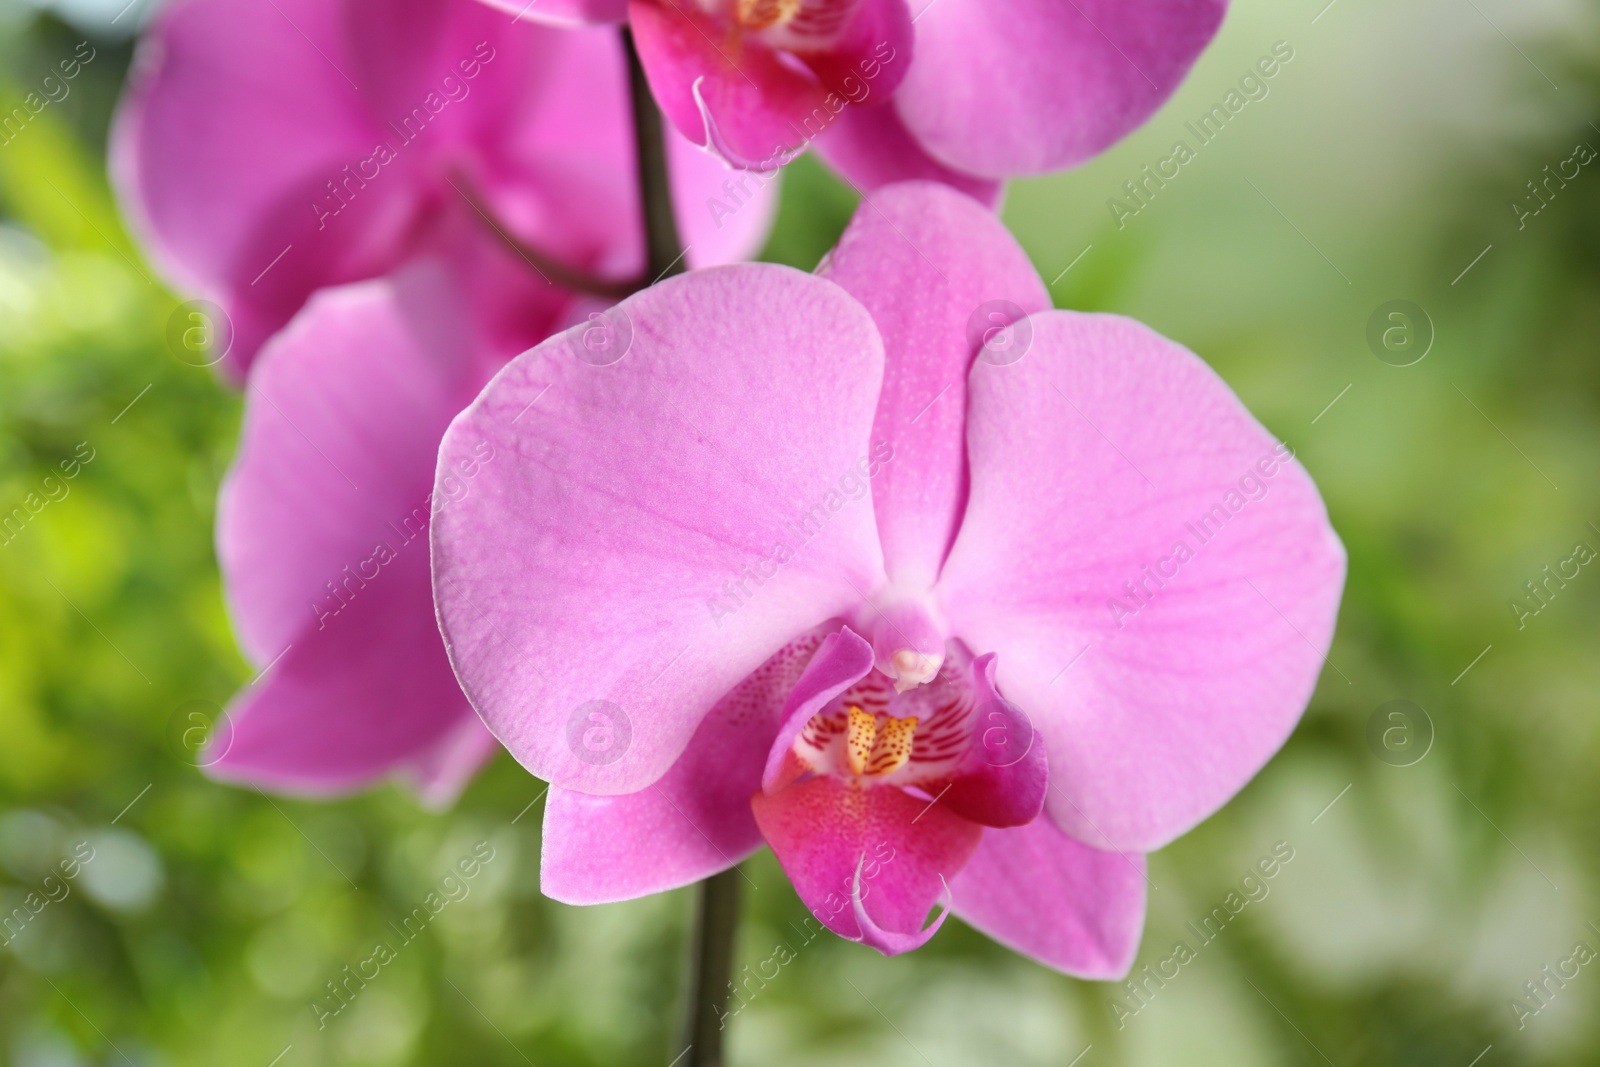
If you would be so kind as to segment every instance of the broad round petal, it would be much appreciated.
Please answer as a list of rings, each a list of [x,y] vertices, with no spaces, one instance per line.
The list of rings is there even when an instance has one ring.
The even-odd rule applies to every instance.
[[[496,735],[527,768],[555,784],[594,793],[635,793],[664,775],[715,701],[797,634],[843,613],[884,581],[872,512],[838,490],[867,453],[882,370],[882,345],[866,311],[833,283],[780,266],[747,265],[706,270],[667,280],[627,299],[605,318],[558,336],[515,359],[453,424],[440,450],[441,476],[481,445],[506,459],[487,468],[469,496],[437,516],[432,530],[437,604],[451,658],[470,698]],[[612,763],[589,762],[568,744],[569,718],[598,699],[626,714],[632,740]]]
[[[464,767],[430,767],[437,748],[475,717],[452,675],[428,604],[429,574],[425,542],[419,537],[320,628],[308,626],[259,679],[240,693],[226,709],[227,723],[215,731],[208,772],[219,779],[312,796],[327,796],[365,786],[395,771],[412,779],[433,801],[441,801],[464,781]]]
[[[916,58],[895,100],[908,128],[933,156],[961,171],[995,177],[1042,173],[1075,165],[1100,152],[1140,125],[1173,93],[1222,21],[1227,0],[939,0],[926,6],[916,21]]]
[[[1002,830],[986,829],[977,850],[951,885],[953,911],[961,919],[998,942],[1045,965],[1082,979],[1113,980],[1125,976],[1138,951],[1145,913],[1145,857],[1140,854],[1125,855],[1084,846],[1041,817],[1028,825]]]
[[[1141,851],[1157,849],[1211,814],[1254,775],[1291,733],[1316,684],[1332,635],[1344,574],[1344,555],[1312,480],[1211,369],[1191,352],[1127,318],[1056,311],[1032,317],[1033,346],[1021,361],[1007,366],[976,365],[971,376],[968,444],[972,483],[968,507],[937,592],[954,632],[973,646],[998,650],[998,688],[1033,718],[1048,746],[1052,784],[1046,809],[1061,827],[1091,845]]]
[[[895,583],[920,590],[931,586],[955,536],[967,493],[964,429],[968,372],[978,351],[972,332],[975,319],[981,332],[1010,322],[1004,303],[1027,313],[1050,308],[1050,297],[1023,250],[993,214],[969,198],[934,182],[913,182],[886,187],[864,202],[818,272],[845,288],[870,311],[885,344],[884,385],[875,418],[874,434],[891,442],[894,456],[871,481],[886,564]]]
[[[250,378],[238,451],[218,497],[217,549],[228,602],[241,643],[254,663],[271,668],[231,707],[232,742],[217,770],[222,775],[278,786],[322,790],[353,786],[414,757],[417,783],[447,793],[488,751],[467,737],[465,751],[437,749],[474,715],[454,681],[433,617],[426,536],[438,439],[488,372],[452,311],[443,277],[422,266],[402,278],[324,291],[267,349]],[[451,495],[459,494],[471,479],[459,468],[450,482]]]

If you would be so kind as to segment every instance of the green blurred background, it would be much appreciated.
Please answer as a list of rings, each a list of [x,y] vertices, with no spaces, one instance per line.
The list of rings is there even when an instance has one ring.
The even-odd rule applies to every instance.
[[[1511,203],[1584,142],[1600,150],[1600,13],[1591,3],[1496,0],[1236,0],[1220,37],[1170,104],[1118,148],[1077,172],[1012,185],[1004,215],[1065,307],[1124,311],[1202,353],[1315,474],[1350,553],[1350,580],[1329,669],[1286,749],[1225,810],[1151,860],[1151,910],[1139,964],[1155,964],[1280,841],[1295,858],[1196,959],[1140,1003],[1115,986],[1070,981],[1009,953],[954,921],[922,951],[892,960],[834,938],[807,943],[730,1026],[733,1064],[1229,1064],[1600,1064],[1600,960],[1566,963],[1579,943],[1600,952],[1599,566],[1590,565],[1520,618],[1510,602],[1582,544],[1600,551],[1600,161],[1586,166],[1521,226]],[[179,298],[160,287],[123,230],[103,179],[105,133],[144,5],[77,3],[46,11],[0,0],[0,106],[7,110],[86,37],[98,53],[71,90],[0,151],[0,510],[19,503],[74,453],[94,457],[0,553],[0,914],[10,914],[83,841],[96,851],[70,888],[0,949],[0,1063],[29,1067],[89,1065],[669,1064],[676,1054],[688,893],[582,910],[541,900],[536,879],[542,787],[503,754],[449,812],[425,812],[397,786],[334,804],[307,804],[213,784],[185,761],[169,724],[186,701],[224,702],[249,674],[228,630],[212,547],[213,500],[238,427],[238,396],[167,350],[166,319]],[[347,1011],[320,1031],[308,1004],[481,840],[496,859]],[[1280,40],[1294,59],[1137,213],[1118,220],[1107,202],[1151,165]],[[809,268],[842,228],[854,198],[813,161],[791,166],[769,257]],[[805,912],[768,853],[751,859],[736,967],[764,961]],[[1394,299],[1425,310],[1432,346],[1417,364],[1368,346],[1368,319]],[[1373,715],[1395,698],[1426,709],[1388,749],[1368,739]],[[1560,987],[1540,970],[1579,967]]]

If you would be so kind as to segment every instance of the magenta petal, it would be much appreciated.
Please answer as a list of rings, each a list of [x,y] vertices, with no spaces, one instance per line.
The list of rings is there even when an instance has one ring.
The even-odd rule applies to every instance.
[[[979,657],[972,666],[977,716],[971,746],[947,789],[939,793],[939,802],[961,817],[987,827],[1013,827],[1033,822],[1043,810],[1049,779],[1044,740],[1037,735],[1028,718],[1021,710],[1003,699],[994,686],[995,653]]]
[[[621,23],[627,20],[627,0],[481,0],[511,15],[513,21],[522,20],[566,27],[585,25]]]
[[[473,365],[470,336],[449,318],[441,275],[423,270],[398,283],[372,282],[321,292],[267,350],[249,380],[239,446],[218,498],[217,551],[240,644],[258,665],[266,664],[346,597],[360,595],[372,571],[382,574],[388,563],[365,565],[380,543],[396,554],[427,556],[425,536],[438,440],[488,372]]]
[[[1024,826],[1003,830],[986,829],[976,852],[952,883],[953,909],[961,919],[995,940],[1046,965],[1076,977],[1101,980],[1119,979],[1127,973],[1138,950],[1145,912],[1145,857],[1092,849],[1068,837],[1043,818]]]
[[[971,474],[970,505],[936,591],[954,631],[974,647],[999,649],[998,682],[1006,696],[1029,713],[1048,744],[1053,784],[1046,808],[1059,825],[1089,844],[1141,851],[1159,848],[1213,812],[1252,777],[1291,733],[1316,684],[1333,631],[1344,574],[1344,553],[1312,481],[1207,365],[1183,347],[1122,316],[1051,312],[1033,317],[1031,350],[1009,366],[976,365],[971,376],[968,439]],[[1204,521],[1221,528],[1202,538]]]
[[[428,606],[428,559],[420,539],[389,564],[321,631],[309,626],[259,680],[241,693],[227,709],[228,725],[217,730],[209,770],[215,777],[290,792],[321,796],[364,786],[426,755],[473,715],[452,674]]]
[[[914,28],[908,0],[803,0],[798,15],[785,27],[765,31],[761,37],[772,46],[787,51],[804,62],[838,100],[860,101],[890,98],[913,65]],[[849,8],[848,23],[837,31],[814,37],[798,28],[812,21],[807,17],[815,14],[817,22],[828,22]]]
[[[781,181],[778,174],[733,169],[720,156],[704,151],[672,129],[666,134],[673,187],[677,191],[675,215],[686,251],[686,263],[695,268],[734,263],[754,258],[765,243],[778,210]]]
[[[995,301],[1006,301],[1028,313],[1050,308],[1049,296],[1024,252],[1003,225],[977,202],[936,183],[914,182],[884,188],[860,206],[839,244],[818,271],[845,288],[869,309],[885,343],[884,384],[875,419],[874,436],[892,442],[894,457],[871,482],[886,565],[895,581],[911,587],[931,585],[955,535],[967,491],[963,429],[966,418],[967,375],[977,350],[968,333],[975,317],[986,325],[990,313],[1006,314]]]
[[[408,781],[424,805],[431,810],[440,810],[449,806],[478,772],[490,761],[500,746],[475,713],[463,717],[457,725],[430,748],[410,758],[400,769],[401,777]]]
[[[772,795],[758,792],[751,803],[762,832],[803,901],[821,923],[845,938],[864,941],[887,955],[914,948],[932,934],[924,925],[930,908],[949,897],[947,888],[978,846],[982,828],[892,786],[865,787],[826,775],[794,784]],[[864,908],[870,922],[863,926],[856,916]]]
[[[500,17],[480,4],[459,0],[387,11],[388,18],[366,26],[361,2],[320,0],[182,0],[163,11],[144,40],[113,131],[112,170],[125,211],[158,265],[181,287],[222,302],[235,322],[232,364],[245,368],[257,345],[292,316],[314,288],[380,275],[401,262],[428,215],[437,180],[427,173],[434,158],[460,155],[463,143],[504,120],[520,89],[516,68],[533,51],[531,38],[506,41],[498,30]],[[391,127],[423,102],[446,74],[469,93],[461,103],[447,105],[410,144]],[[458,59],[473,59],[474,42],[487,38],[501,46],[498,58],[467,83],[454,68]],[[389,145],[395,156],[385,164],[373,162],[378,144]]]
[[[881,343],[867,313],[834,284],[787,268],[754,264],[710,269],[664,281],[626,300],[606,318],[558,336],[518,357],[453,424],[440,450],[441,473],[485,447],[507,459],[485,467],[468,495],[436,517],[433,532],[436,600],[453,663],[472,701],[501,742],[532,772],[558,785],[595,793],[635,793],[666,773],[714,702],[798,633],[842,614],[884,582],[872,511],[836,489],[866,456],[881,373]],[[569,744],[569,719],[594,700],[609,701],[629,717],[630,745],[610,763],[590,762]]]
[[[909,129],[933,156],[962,171],[996,177],[1041,173],[1074,165],[1100,152],[1141,124],[1172,94],[1223,20],[1225,0],[939,0],[926,6],[916,23],[916,59],[894,100]]]
[[[660,780],[639,792],[618,796],[596,796],[552,786],[545,811],[541,863],[541,892],[568,904],[594,904],[629,899],[686,885],[726,869],[750,854],[762,842],[748,799],[759,788],[762,762],[772,742],[784,701],[819,645],[821,634],[812,633],[785,646],[721,700],[700,725],[683,754]]]
[[[807,135],[806,119],[817,114],[832,119],[825,102],[829,92],[814,76],[780,60],[778,54],[747,34],[729,34],[690,0],[631,0],[630,20],[642,63],[655,98],[670,121],[688,139],[715,151],[736,167],[773,170],[804,148]]]
[[[795,741],[813,715],[865,676],[874,666],[874,653],[871,645],[846,626],[827,635],[803,674],[785,697],[778,732],[766,755],[760,787],[771,794],[787,783],[784,774]]]
[[[816,144],[818,153],[850,182],[868,192],[894,182],[917,180],[935,181],[953,187],[991,208],[997,207],[1003,188],[1003,182],[966,173],[946,166],[928,154],[905,127],[896,108],[888,101],[845,108]]]
[[[238,452],[220,493],[217,521],[218,554],[230,608],[242,643],[254,662],[271,668],[231,707],[232,742],[215,770],[221,776],[291,789],[325,791],[359,785],[392,768],[407,769],[426,793],[449,794],[487,753],[475,717],[455,683],[433,616],[426,534],[434,460],[442,430],[487,372],[474,361],[469,333],[453,324],[446,284],[433,270],[419,269],[394,282],[376,282],[323,292],[269,348],[252,373]],[[450,751],[452,736],[467,747]]]

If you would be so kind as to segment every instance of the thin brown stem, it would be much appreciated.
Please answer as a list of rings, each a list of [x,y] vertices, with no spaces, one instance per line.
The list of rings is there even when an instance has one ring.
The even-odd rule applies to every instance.
[[[554,256],[515,236],[494,214],[490,206],[466,175],[459,171],[446,177],[447,181],[505,246],[515,253],[546,282],[574,292],[586,293],[611,299],[621,299],[643,288],[649,281],[648,277],[618,280],[605,279],[566,265]]]
[[[723,1040],[732,969],[732,957],[739,915],[740,873],[735,867],[705,879],[698,888],[697,914],[692,935],[687,1009],[683,1042],[688,1046],[683,1057],[685,1067],[724,1067]]]
[[[663,116],[652,94],[630,30],[624,26],[622,36],[629,67],[629,84],[633,110],[638,171],[646,244],[646,274],[654,281],[685,270],[685,250],[680,243],[669,179]]]

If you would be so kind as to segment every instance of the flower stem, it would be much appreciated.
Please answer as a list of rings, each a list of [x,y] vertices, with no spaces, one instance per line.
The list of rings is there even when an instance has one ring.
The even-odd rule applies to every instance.
[[[645,287],[648,278],[613,280],[593,275],[569,266],[531,243],[513,235],[508,227],[496,218],[494,211],[464,171],[446,174],[446,179],[464,201],[509,250],[515,253],[536,273],[548,283],[573,291],[619,300]]]
[[[691,949],[688,1008],[683,1041],[688,1045],[685,1067],[723,1067],[724,1018],[729,997],[733,950],[739,913],[740,875],[736,867],[704,879],[698,889],[698,905]]]
[[[625,25],[621,31],[629,69],[629,83],[634,119],[636,150],[647,256],[645,274],[654,281],[685,270],[685,250],[680,243],[669,179],[663,116],[651,92],[630,30]]]

